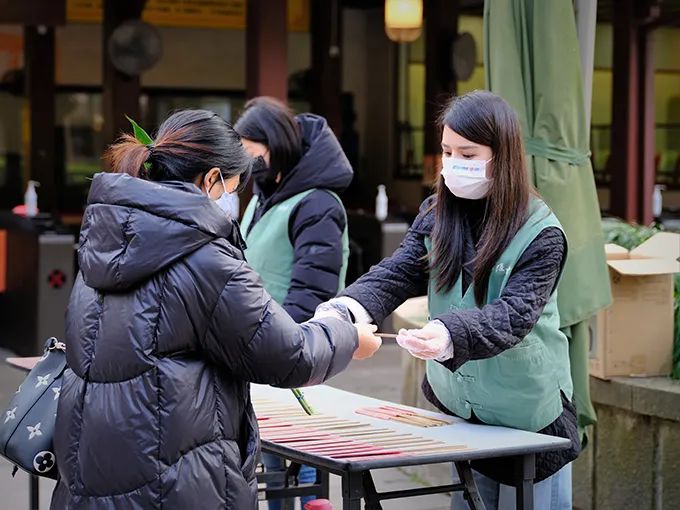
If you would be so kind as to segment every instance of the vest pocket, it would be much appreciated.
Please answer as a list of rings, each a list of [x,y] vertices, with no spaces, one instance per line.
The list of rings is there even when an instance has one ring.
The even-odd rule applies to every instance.
[[[549,360],[547,351],[543,343],[536,339],[532,339],[526,343],[524,341],[515,347],[487,360],[489,365],[489,372],[495,376],[489,378],[488,382],[491,387],[489,394],[499,390],[501,394],[518,391],[524,394],[530,389],[534,391],[549,387],[557,387],[556,383],[551,383],[551,376],[546,369]]]
[[[529,336],[512,348],[505,351],[489,359],[491,360],[495,360],[501,363],[505,360],[520,361],[534,361],[536,362],[543,361],[547,355],[544,344],[539,339],[534,336]]]
[[[540,430],[556,419],[561,411],[561,401],[559,395],[559,381],[549,369],[551,365],[547,350],[541,341],[535,338],[487,360],[486,375],[479,380],[485,388],[484,394],[493,396],[479,416],[484,422],[533,431]],[[488,413],[492,416],[481,416]]]

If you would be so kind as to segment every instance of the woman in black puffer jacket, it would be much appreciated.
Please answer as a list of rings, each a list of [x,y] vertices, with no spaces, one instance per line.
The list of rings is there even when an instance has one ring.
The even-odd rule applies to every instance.
[[[239,229],[221,208],[223,195],[233,191],[252,164],[231,126],[210,111],[185,111],[174,114],[160,128],[155,143],[146,147],[128,135],[108,152],[115,174],[98,174],[93,181],[82,227],[78,256],[81,270],[68,303],[66,340],[69,369],[65,372],[58,411],[55,439],[60,478],[52,500],[52,509],[215,509],[244,510],[257,508],[255,462],[258,446],[257,426],[249,395],[249,381],[285,387],[320,383],[344,369],[353,357],[369,357],[380,344],[370,329],[357,329],[340,314],[298,325],[264,291],[258,276],[244,263]]]

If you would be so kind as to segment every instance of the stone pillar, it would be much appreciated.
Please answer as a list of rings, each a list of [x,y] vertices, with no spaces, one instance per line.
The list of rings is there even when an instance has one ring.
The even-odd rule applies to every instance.
[[[55,174],[55,41],[54,28],[42,25],[25,27],[24,35],[26,71],[26,92],[29,100],[30,148],[29,174],[31,179],[40,182],[38,206],[42,212],[53,212],[57,205],[57,198]]]
[[[440,166],[441,152],[441,135],[438,120],[442,105],[452,96],[456,93],[456,79],[451,62],[451,56],[452,46],[457,33],[459,9],[459,0],[426,0],[424,5],[426,49],[425,62],[426,73],[425,94],[426,101],[425,110],[425,122],[423,168],[424,185],[429,186],[436,176]]]
[[[122,133],[130,130],[130,125],[125,117],[126,115],[138,121],[140,113],[139,102],[141,88],[139,76],[131,77],[120,72],[113,65],[108,53],[108,41],[115,29],[126,21],[140,19],[146,0],[127,0],[123,2],[116,0],[103,0],[102,56],[103,66],[103,89],[102,106],[104,119],[103,134],[104,142],[108,144],[113,143]]]

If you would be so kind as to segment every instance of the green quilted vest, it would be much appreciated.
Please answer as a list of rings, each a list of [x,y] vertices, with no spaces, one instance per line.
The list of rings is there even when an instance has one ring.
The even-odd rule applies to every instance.
[[[511,427],[535,432],[552,423],[562,412],[561,391],[571,398],[573,389],[570,373],[568,340],[560,330],[560,319],[557,306],[557,297],[555,292],[545,307],[537,323],[528,335],[514,347],[488,359],[469,361],[453,373],[436,361],[427,361],[427,378],[436,396],[450,411],[463,418],[469,419],[472,412],[484,423]],[[557,219],[542,201],[533,199],[530,206],[530,215],[501,256],[491,273],[486,298],[487,304],[499,298],[516,264],[525,250],[542,230],[549,227],[562,227]],[[436,292],[436,279],[431,275],[428,295],[430,316],[434,318],[453,310],[461,310],[476,307],[472,285],[462,294],[462,275],[451,290],[445,293]],[[430,251],[432,245],[429,239],[425,241]]]
[[[294,248],[289,238],[288,229],[290,216],[293,210],[304,198],[315,190],[311,189],[296,195],[270,208],[254,226],[248,231],[258,204],[258,197],[253,197],[246,210],[241,225],[247,246],[245,253],[247,262],[261,277],[264,287],[276,302],[282,305],[289,290],[294,260]],[[347,223],[342,238],[343,261],[338,284],[338,292],[344,289],[349,251],[349,244]],[[331,193],[342,206],[340,198],[336,194]]]

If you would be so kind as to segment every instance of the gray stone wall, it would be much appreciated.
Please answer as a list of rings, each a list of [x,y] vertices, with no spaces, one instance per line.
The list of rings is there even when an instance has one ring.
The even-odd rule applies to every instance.
[[[608,381],[591,378],[591,394],[598,416],[598,422],[590,433],[590,443],[574,466],[574,507],[580,510],[617,510],[621,509],[650,510],[680,510],[680,383],[666,378],[618,378]]]

